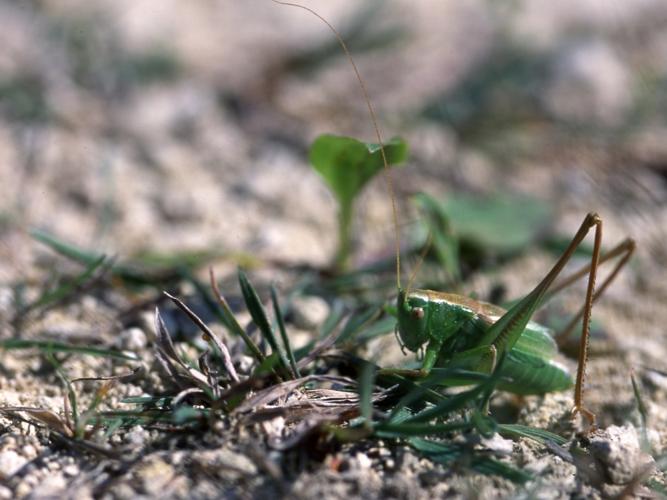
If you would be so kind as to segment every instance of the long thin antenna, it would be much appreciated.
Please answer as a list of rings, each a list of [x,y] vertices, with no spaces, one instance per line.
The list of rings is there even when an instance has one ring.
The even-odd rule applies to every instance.
[[[384,168],[384,174],[387,187],[391,200],[393,222],[395,235],[395,252],[397,288],[401,289],[400,242],[400,238],[398,220],[398,213],[396,204],[394,188],[388,163],[385,152],[384,145],[377,118],[365,85],[356,64],[341,35],[325,18],[312,9],[306,6],[280,0],[271,0],[275,3],[302,9],[310,13],[319,19],[331,30],[348,59],[353,69],[359,84],[370,115],[379,145]]]
[[[419,256],[419,258],[409,278],[408,284],[405,291],[405,294],[408,295],[410,291],[418,273],[425,259],[427,254],[431,247],[433,240],[433,232],[429,231],[428,237],[426,242]]]

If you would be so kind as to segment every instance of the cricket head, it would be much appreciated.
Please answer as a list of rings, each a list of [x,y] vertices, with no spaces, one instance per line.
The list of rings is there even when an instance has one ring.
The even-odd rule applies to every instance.
[[[397,301],[397,327],[399,336],[402,343],[412,352],[417,352],[429,339],[429,302],[420,296],[406,293],[405,290],[399,289]]]

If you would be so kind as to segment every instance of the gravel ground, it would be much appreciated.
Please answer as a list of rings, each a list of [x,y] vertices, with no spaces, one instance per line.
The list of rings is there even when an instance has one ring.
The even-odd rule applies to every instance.
[[[515,421],[574,438],[564,455],[524,439],[512,441],[496,436],[475,446],[536,475],[538,479],[520,487],[502,478],[434,465],[406,447],[368,440],[340,446],[317,460],[272,449],[266,441],[272,421],[240,429],[222,420],[203,433],[186,433],[137,426],[106,437],[100,429],[90,439],[129,453],[114,458],[58,440],[27,419],[0,413],[0,498],[90,497],[259,498],[277,494],[297,498],[577,497],[652,496],[648,485],[667,487],[662,457],[667,449],[667,331],[667,181],[666,123],[660,114],[667,75],[666,3],[656,0],[623,2],[525,1],[499,5],[483,1],[383,2],[361,25],[361,34],[375,41],[390,33],[390,42],[375,50],[362,50],[363,40],[350,44],[378,112],[384,134],[405,136],[413,151],[409,167],[396,171],[397,200],[404,225],[418,218],[409,196],[421,191],[442,197],[462,192],[483,196],[498,193],[529,194],[553,206],[552,235],[571,236],[589,210],[602,215],[607,248],[629,235],[637,241],[636,255],[593,311],[596,329],[587,376],[586,404],[597,413],[600,430],[582,439],[575,437],[578,426],[565,418],[573,403],[570,392],[527,397],[498,394],[491,403],[494,413],[509,412]],[[307,144],[322,132],[374,137],[356,81],[344,57],[305,57],[332,42],[331,34],[313,15],[266,1],[222,2],[44,0],[0,3],[0,190],[0,338],[45,339],[128,350],[141,362],[71,355],[63,365],[69,379],[127,375],[110,389],[100,409],[131,408],[120,399],[150,394],[165,385],[155,361],[152,307],[137,307],[146,297],[110,290],[101,296],[82,293],[74,300],[15,322],[17,288],[28,304],[61,273],[81,271],[30,238],[29,229],[40,228],[80,246],[124,258],[151,251],[170,252],[215,249],[223,256],[214,262],[218,275],[232,287],[236,264],[255,258],[253,282],[277,281],[283,291],[299,278],[267,263],[325,267],[336,249],[335,201],[306,163]],[[487,85],[489,113],[452,125],[424,118],[423,109],[477,68],[501,59],[504,47],[520,47],[545,66],[519,96],[530,103],[517,110],[512,87],[498,76]],[[45,358],[32,351],[0,350],[0,406],[40,408],[64,416],[66,397],[61,381]],[[499,283],[508,298],[524,295],[548,270],[554,254],[538,248],[466,280],[463,291],[487,298]],[[392,250],[391,206],[383,182],[374,182],[359,201],[355,262],[360,265]],[[290,328],[298,343],[307,341],[329,312],[327,303],[314,298],[299,305]],[[362,14],[356,1],[307,2],[345,33]],[[392,337],[370,346],[387,364],[404,359]],[[84,407],[101,384],[96,380],[75,383]],[[581,288],[565,292],[560,306],[575,311],[583,298]],[[646,408],[645,433],[630,378],[634,371]],[[136,305],[138,321],[129,327],[119,314]],[[563,356],[562,361],[574,370],[576,362]]]

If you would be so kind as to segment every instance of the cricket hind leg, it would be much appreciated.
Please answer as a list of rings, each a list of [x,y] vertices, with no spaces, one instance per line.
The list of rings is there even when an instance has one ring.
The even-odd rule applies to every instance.
[[[602,236],[602,220],[596,213],[589,213],[585,218],[576,234],[559,259],[539,284],[526,296],[511,308],[489,328],[480,342],[483,345],[493,344],[501,354],[512,348],[522,334],[530,318],[548,296],[548,292],[578,247],[590,231],[594,227],[594,246],[590,264],[587,269],[588,275],[588,281],[584,305],[577,374],[574,393],[574,406],[572,410],[573,414],[580,413],[588,420],[591,426],[595,426],[595,415],[583,406],[583,390],[585,375],[585,368],[588,355],[588,341],[590,326],[591,310],[599,261]]]
[[[574,394],[574,405],[571,411],[573,416],[580,413],[594,429],[596,420],[595,414],[584,406],[583,397],[586,365],[588,358],[589,337],[592,306],[597,294],[595,292],[595,285],[597,270],[601,260],[600,253],[602,238],[602,219],[596,214],[591,213],[587,215],[580,229],[557,263],[552,270],[557,275],[570,258],[590,229],[595,228],[593,251],[590,264],[585,268],[588,274],[588,279],[585,300],[582,310],[582,331],[578,359],[578,366]],[[603,283],[601,292],[608,286],[623,265],[622,262]],[[626,251],[626,259],[630,257]],[[566,284],[569,277],[564,280]],[[551,287],[550,283],[547,288]]]
[[[628,263],[636,248],[636,242],[631,238],[626,238],[614,248],[602,254],[599,260],[599,266],[618,257],[620,257],[612,269],[602,282],[596,289],[593,296],[592,303],[594,305],[614,280],[621,270]],[[590,272],[590,264],[587,264],[572,274],[564,278],[550,289],[544,301],[545,303],[558,293],[576,282]],[[579,310],[571,319],[566,326],[556,334],[555,339],[559,347],[563,347],[571,334],[584,315],[585,304]]]
[[[591,229],[595,227],[593,252],[589,266],[587,266],[588,280],[582,316],[582,332],[579,351],[577,373],[574,394],[574,405],[571,411],[573,416],[580,413],[594,429],[596,420],[595,414],[584,406],[583,397],[586,364],[588,359],[589,335],[592,306],[595,299],[595,284],[599,263],[602,238],[602,220],[596,213],[587,215],[580,229],[552,271],[556,270],[562,261],[562,264],[556,274],[557,275],[570,258],[581,242]],[[602,286],[608,286],[608,278]],[[617,272],[620,268],[612,273],[612,279]]]

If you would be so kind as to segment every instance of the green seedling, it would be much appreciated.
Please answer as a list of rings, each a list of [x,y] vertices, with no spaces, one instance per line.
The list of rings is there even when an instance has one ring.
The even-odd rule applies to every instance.
[[[568,389],[573,385],[572,379],[566,368],[553,360],[558,347],[547,329],[530,320],[534,313],[559,291],[586,276],[588,281],[584,304],[565,330],[557,338],[561,340],[581,321],[582,326],[577,375],[574,383],[574,400],[573,414],[581,413],[593,427],[596,416],[584,406],[583,391],[592,305],[603,293],[629,259],[635,248],[635,242],[628,238],[608,252],[602,253],[602,220],[596,213],[589,213],[584,219],[579,229],[553,267],[536,287],[508,310],[463,296],[439,291],[417,289],[412,286],[414,272],[406,288],[401,286],[400,249],[397,211],[391,179],[388,157],[384,146],[378,146],[383,164],[393,211],[393,220],[396,233],[397,311],[397,332],[402,346],[414,352],[424,351],[420,369],[409,370],[384,370],[388,373],[414,377],[425,377],[436,367],[461,368],[482,373],[494,373],[498,360],[503,359],[498,387],[519,394],[537,394]],[[586,236],[593,228],[594,244],[590,263],[569,276],[557,281],[562,271]],[[307,7],[299,6],[321,19],[332,30],[353,67],[369,111],[379,145],[384,144],[373,108],[358,70],[344,42],[338,33],[327,21]],[[595,284],[599,264],[618,258],[614,267],[596,291]],[[461,385],[461,381],[455,379],[442,381],[449,385]]]
[[[310,163],[326,182],[338,202],[339,207],[338,218],[338,248],[334,264],[337,271],[347,271],[352,246],[351,229],[355,201],[366,184],[387,165],[401,164],[407,159],[408,149],[406,142],[399,138],[394,138],[384,145],[362,142],[350,137],[330,135],[321,135],[312,143],[309,155]]]

